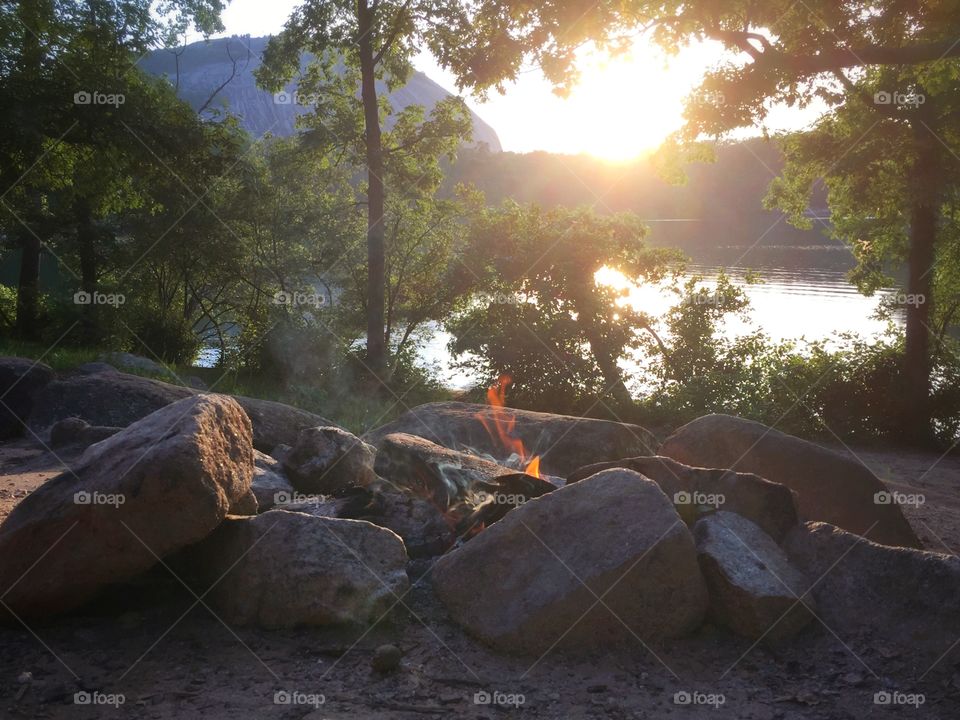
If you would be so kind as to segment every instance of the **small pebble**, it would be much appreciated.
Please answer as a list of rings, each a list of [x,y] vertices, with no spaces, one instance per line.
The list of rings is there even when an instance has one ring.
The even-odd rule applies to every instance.
[[[387,645],[379,646],[375,652],[371,662],[373,669],[382,673],[392,672],[399,667],[402,656],[400,649],[393,645]]]
[[[26,684],[32,682],[33,676],[31,672],[24,671],[18,676],[17,680],[19,684]]]

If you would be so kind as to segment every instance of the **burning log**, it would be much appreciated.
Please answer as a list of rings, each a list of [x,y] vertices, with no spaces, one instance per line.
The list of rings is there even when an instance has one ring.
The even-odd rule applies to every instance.
[[[381,448],[387,436],[394,433],[406,433],[419,436],[444,447],[493,458],[503,465],[513,465],[513,471],[526,469],[518,463],[510,463],[509,458],[513,451],[505,446],[499,433],[490,434],[489,427],[497,419],[509,425],[511,436],[523,443],[526,458],[539,457],[539,472],[565,477],[584,465],[619,458],[654,454],[658,443],[650,432],[639,426],[608,421],[457,402],[440,402],[422,405],[407,412],[394,421],[367,434],[363,439]]]
[[[336,496],[317,496],[312,499],[278,505],[276,509],[303,513],[319,517],[362,520],[391,530],[403,539],[408,555],[412,558],[440,555],[453,545],[454,534],[447,516],[426,499],[390,488],[381,480],[370,486],[350,488]]]
[[[401,433],[395,433],[386,436],[383,440],[376,459],[375,468],[377,474],[394,484],[432,501],[436,506],[445,511],[458,502],[468,498],[476,483],[493,481],[498,477],[511,474],[512,469],[469,454],[448,449],[417,436]]]
[[[543,479],[524,473],[513,473],[495,478],[492,482],[481,481],[475,485],[478,504],[460,520],[457,526],[457,536],[466,539],[501,519],[510,511],[524,504],[531,499],[544,495],[556,489],[555,485]]]

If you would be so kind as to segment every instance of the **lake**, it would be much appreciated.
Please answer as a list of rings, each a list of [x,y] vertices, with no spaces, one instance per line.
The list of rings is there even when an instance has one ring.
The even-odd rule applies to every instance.
[[[890,288],[870,297],[863,297],[847,279],[847,273],[855,263],[847,250],[833,246],[740,248],[735,246],[713,249],[710,256],[702,256],[687,266],[687,276],[702,275],[708,287],[722,269],[733,279],[742,281],[750,271],[762,281],[756,284],[741,284],[751,303],[748,321],[732,320],[724,330],[728,336],[742,335],[759,329],[775,340],[799,339],[816,340],[828,338],[836,333],[853,332],[867,338],[876,338],[886,330],[888,323],[873,317],[884,294],[893,294],[900,291]],[[453,360],[446,347],[450,335],[433,327],[433,336],[427,341],[422,354],[424,362],[439,367],[442,380],[449,387],[461,390],[473,386],[475,379],[453,368]],[[678,301],[676,295],[651,287],[632,287],[628,301],[654,315],[661,314]],[[709,261],[738,259],[752,264],[731,265]],[[903,323],[902,313],[894,321]]]

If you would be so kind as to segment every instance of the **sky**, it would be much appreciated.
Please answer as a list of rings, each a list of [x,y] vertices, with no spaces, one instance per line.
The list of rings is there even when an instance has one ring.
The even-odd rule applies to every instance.
[[[648,152],[682,124],[683,99],[697,86],[704,71],[723,57],[718,44],[702,44],[687,49],[670,59],[640,39],[630,55],[611,61],[595,53],[585,53],[581,58],[582,81],[567,98],[558,98],[536,68],[527,71],[501,95],[494,94],[484,103],[467,96],[468,105],[497,131],[504,150],[519,152],[540,150],[571,154],[585,153],[613,161],[626,161]],[[224,12],[225,35],[267,35],[279,32],[298,0],[233,0]],[[810,123],[818,113],[817,107],[804,112],[786,108],[774,108],[767,122],[770,130],[798,129]],[[416,58],[415,67],[452,92],[457,93],[453,76],[441,70],[427,53]]]

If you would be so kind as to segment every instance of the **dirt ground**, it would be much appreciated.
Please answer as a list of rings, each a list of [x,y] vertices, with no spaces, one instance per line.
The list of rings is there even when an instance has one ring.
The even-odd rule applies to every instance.
[[[132,718],[230,720],[238,718],[321,719],[364,718],[686,718],[701,717],[752,720],[898,718],[960,719],[960,646],[938,662],[909,660],[884,646],[882,638],[851,635],[816,623],[786,647],[764,647],[706,625],[695,637],[654,645],[625,634],[624,645],[603,655],[518,658],[496,654],[469,638],[448,620],[431,593],[423,562],[411,567],[413,587],[389,616],[369,629],[270,631],[228,626],[163,568],[111,593],[97,605],[56,621],[0,628],[0,718]],[[930,549],[951,554],[960,547],[960,457],[934,454],[855,449],[854,453],[895,491],[925,495],[924,504],[906,510],[911,523]],[[0,445],[0,517],[61,467],[58,461],[25,441]],[[370,668],[376,646],[392,642],[405,652],[399,670],[383,675]]]

